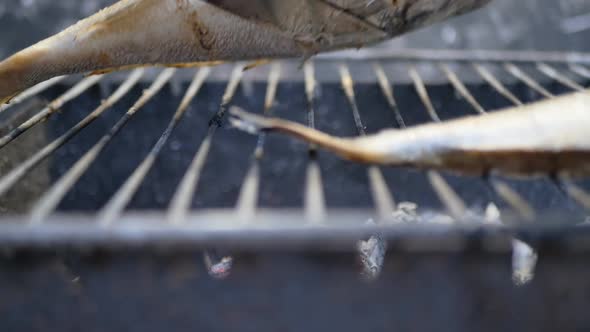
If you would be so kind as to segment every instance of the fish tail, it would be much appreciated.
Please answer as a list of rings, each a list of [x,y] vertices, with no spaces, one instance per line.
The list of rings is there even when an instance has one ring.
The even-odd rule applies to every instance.
[[[246,132],[253,134],[268,131],[273,131],[280,132],[312,144],[319,146],[344,158],[358,162],[371,163],[379,162],[383,158],[378,151],[373,151],[370,145],[366,145],[357,139],[336,137],[294,122],[274,118],[270,118],[249,113],[237,107],[230,108],[230,123],[235,127]]]

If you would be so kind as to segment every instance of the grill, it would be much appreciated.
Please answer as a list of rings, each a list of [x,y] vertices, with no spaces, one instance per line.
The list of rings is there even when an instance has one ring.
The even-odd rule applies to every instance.
[[[263,134],[253,138],[227,126],[224,114],[231,105],[300,122],[339,135],[363,135],[389,127],[401,127],[490,112],[506,106],[519,105],[573,91],[584,91],[590,82],[590,54],[567,52],[475,51],[404,49],[322,55],[307,63],[280,61],[246,70],[247,62],[200,69],[144,69],[96,76],[56,78],[28,90],[0,110],[0,258],[1,321],[7,330],[137,330],[186,329],[198,326],[213,330],[236,328],[259,331],[285,328],[354,330],[390,326],[424,329],[462,330],[485,329],[488,322],[506,320],[512,328],[548,330],[556,326],[582,328],[590,325],[582,309],[588,302],[587,267],[590,182],[553,177],[531,180],[516,180],[493,176],[481,178],[412,169],[368,167],[347,162],[286,138]]]

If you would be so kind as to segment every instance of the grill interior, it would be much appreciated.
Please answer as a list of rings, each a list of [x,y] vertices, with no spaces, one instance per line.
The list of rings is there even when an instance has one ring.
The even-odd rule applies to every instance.
[[[567,253],[570,260],[589,249],[585,235],[590,203],[590,182],[553,177],[519,180],[496,177],[465,177],[428,170],[371,167],[347,162],[290,139],[273,135],[249,136],[228,126],[224,112],[232,105],[265,114],[290,119],[342,136],[362,135],[391,127],[401,127],[483,113],[585,89],[590,79],[586,55],[503,52],[414,52],[355,59],[330,55],[305,64],[283,61],[245,71],[245,63],[198,69],[143,69],[111,75],[53,79],[24,93],[2,111],[0,192],[2,210],[0,236],[8,270],[23,261],[22,252],[56,253],[57,262],[70,284],[82,270],[76,254],[107,251],[126,252],[148,248],[174,252],[175,260],[188,248],[204,251],[202,262],[211,277],[225,279],[237,264],[237,277],[254,265],[240,253],[252,250],[334,252],[356,251],[362,274],[374,281],[396,272],[386,265],[397,266],[400,252],[473,255],[478,252],[489,258],[478,262],[491,269],[490,257],[510,255],[511,278],[517,285],[528,284],[538,272],[545,281],[548,274],[535,271],[538,258],[545,270],[557,253]],[[331,263],[319,265],[322,273],[350,264],[333,257]],[[42,285],[32,278],[27,288],[30,292]],[[111,262],[109,266],[119,273],[124,273]],[[305,262],[302,268],[316,271]]]
[[[480,240],[481,249],[514,251],[514,275],[535,265],[535,251],[523,242],[510,244],[509,239],[527,237],[513,232],[494,239],[499,224],[536,230],[549,226],[577,226],[586,222],[590,206],[589,183],[551,177],[516,181],[495,176],[479,178],[412,169],[368,167],[344,161],[287,138],[271,135],[249,136],[227,126],[223,113],[232,105],[305,123],[318,129],[344,136],[362,135],[390,127],[402,128],[430,121],[444,121],[458,117],[489,112],[574,91],[583,91],[590,78],[587,55],[539,52],[514,52],[422,51],[418,50],[356,58],[329,54],[306,64],[284,61],[244,71],[245,63],[193,70],[136,70],[128,73],[88,77],[77,80],[58,78],[33,88],[2,110],[2,175],[0,179],[3,213],[0,236],[8,247],[29,248],[69,246],[109,248],[115,246],[160,245],[214,247],[278,247],[352,250],[354,241],[376,234],[416,236],[402,248],[465,249],[465,243],[444,244],[451,232],[481,229],[495,240],[495,246]],[[373,236],[360,251],[365,270],[376,276],[381,269],[387,240]],[[232,260],[209,251],[205,257],[212,275],[217,268],[224,275]]]
[[[32,89],[2,111],[2,176],[0,186],[3,211],[24,216],[23,220],[39,224],[56,213],[82,213],[91,220],[96,213],[103,223],[112,224],[128,211],[159,211],[169,223],[182,223],[186,213],[207,209],[236,210],[243,220],[253,219],[258,209],[287,208],[303,210],[310,219],[324,219],[327,209],[349,208],[374,210],[382,220],[390,217],[396,202],[414,202],[421,211],[439,210],[459,219],[470,209],[484,209],[491,201],[502,209],[511,209],[527,220],[534,220],[539,212],[577,213],[582,217],[590,204],[586,184],[551,178],[519,181],[498,178],[482,179],[408,169],[366,167],[340,160],[326,153],[316,153],[305,145],[277,136],[254,138],[236,131],[225,123],[223,112],[232,105],[305,123],[338,135],[353,136],[392,127],[401,127],[483,113],[584,88],[590,74],[583,64],[568,62],[551,64],[526,60],[553,59],[549,54],[505,54],[502,63],[471,62],[466,60],[485,58],[485,54],[464,52],[456,62],[395,59],[379,59],[371,62],[324,57],[298,71],[298,63],[280,62],[243,72],[243,64],[196,70],[139,70],[122,75],[91,76],[78,81],[55,79]],[[511,56],[520,62],[508,62]]]

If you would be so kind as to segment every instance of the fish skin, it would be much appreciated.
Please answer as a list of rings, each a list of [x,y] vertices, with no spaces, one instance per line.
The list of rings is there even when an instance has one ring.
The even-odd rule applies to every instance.
[[[21,51],[0,63],[0,101],[4,102],[20,92],[38,83],[57,76],[90,72],[106,72],[117,69],[151,65],[178,66],[184,63],[210,62],[299,57],[309,57],[316,53],[374,44],[405,32],[482,6],[491,0],[249,0],[122,0],[59,33]],[[361,6],[369,1],[371,6]]]

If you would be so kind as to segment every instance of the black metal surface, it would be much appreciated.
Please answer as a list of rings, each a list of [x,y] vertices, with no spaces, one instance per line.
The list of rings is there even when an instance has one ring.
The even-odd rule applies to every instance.
[[[585,310],[590,292],[587,281],[590,274],[586,256],[547,256],[538,266],[536,278],[527,286],[517,287],[510,282],[510,257],[506,255],[472,255],[468,253],[452,255],[388,255],[380,280],[370,283],[359,280],[355,256],[347,254],[317,254],[254,252],[237,254],[233,275],[225,281],[213,280],[206,274],[198,252],[174,253],[81,253],[39,254],[24,253],[0,259],[0,310],[3,331],[192,331],[196,330],[217,331],[328,331],[389,331],[393,328],[405,330],[468,331],[582,331],[590,328],[590,321]]]
[[[416,253],[458,253],[483,254],[512,251],[513,239],[518,238],[537,250],[554,255],[582,254],[590,251],[590,228],[587,223],[580,225],[569,225],[579,217],[567,215],[546,215],[538,218],[535,224],[525,224],[515,216],[505,218],[506,224],[522,226],[481,225],[477,219],[456,225],[437,225],[426,221],[394,225],[365,225],[360,222],[373,213],[361,210],[339,210],[330,212],[331,221],[319,226],[302,227],[303,215],[299,212],[280,210],[259,210],[254,225],[236,225],[235,215],[225,210],[210,210],[188,216],[188,220],[182,225],[172,225],[161,222],[165,217],[158,213],[146,213],[126,214],[114,225],[108,227],[92,222],[90,216],[56,215],[42,224],[31,227],[23,227],[27,220],[16,218],[5,220],[0,226],[0,241],[5,252],[33,250],[40,252],[51,252],[55,250],[70,249],[82,252],[96,250],[122,251],[131,250],[154,250],[177,251],[216,248],[239,251],[248,250],[282,251],[287,250],[325,252],[350,252],[357,242],[377,234],[387,243],[389,252]],[[561,217],[563,224],[555,224]]]

